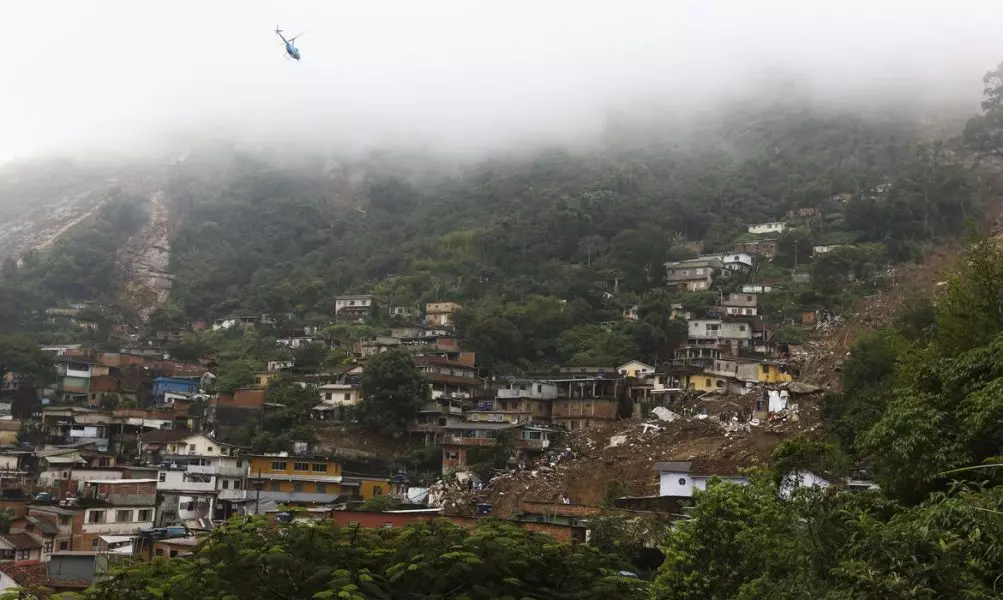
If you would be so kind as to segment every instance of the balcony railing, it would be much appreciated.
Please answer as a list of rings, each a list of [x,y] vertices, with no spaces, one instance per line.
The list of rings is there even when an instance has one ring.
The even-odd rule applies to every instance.
[[[215,475],[225,477],[242,477],[248,474],[248,467],[237,467],[217,465],[188,465],[186,470],[191,473],[198,473],[210,475]]]
[[[223,490],[219,490],[217,496],[219,500],[229,500],[229,501],[246,499],[248,496],[248,490],[238,489],[239,490],[228,489]]]
[[[496,438],[474,437],[452,436],[447,436],[445,443],[454,445],[469,446],[493,446],[496,442]]]
[[[522,439],[516,441],[516,448],[535,449],[544,449],[549,448],[550,443],[550,439],[530,440]]]

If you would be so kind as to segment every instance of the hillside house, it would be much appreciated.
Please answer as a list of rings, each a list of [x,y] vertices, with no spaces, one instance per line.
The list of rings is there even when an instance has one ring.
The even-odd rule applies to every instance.
[[[639,321],[639,307],[636,305],[632,305],[632,306],[624,308],[622,312],[623,319],[626,321]]]
[[[335,297],[334,311],[336,323],[362,323],[367,321],[371,317],[374,306],[374,300],[372,295],[343,295]]]
[[[829,253],[839,248],[849,247],[841,244],[835,244],[833,245],[821,245],[813,246],[813,250],[812,255],[813,258],[820,255]]]
[[[239,455],[241,447],[221,442],[205,434],[194,434],[176,441],[168,442],[161,456],[161,462],[157,477],[157,492],[163,495],[167,513],[182,521],[203,518],[228,518],[233,511],[232,503],[244,500],[246,493],[244,482],[248,472],[247,460]]]
[[[254,498],[262,500],[270,500],[285,504],[330,504],[342,497],[342,465],[334,459],[320,456],[292,455],[284,453],[254,455],[250,457],[250,471],[247,481]]]
[[[616,399],[616,390],[621,383],[618,377],[600,375],[592,377],[574,377],[566,379],[551,379],[557,389],[557,397],[553,402],[551,420],[554,425],[562,425],[570,430],[580,430],[601,422],[611,421],[618,418],[618,403]]]
[[[746,284],[742,286],[742,292],[745,293],[761,294],[768,293],[772,293],[773,289],[772,286],[759,284]]]
[[[727,297],[721,299],[720,304],[723,309],[723,313],[729,316],[757,316],[758,294],[734,293],[729,293]]]
[[[723,264],[725,269],[732,271],[750,272],[754,264],[754,259],[751,254],[743,252],[735,252],[729,253],[709,255],[704,255],[699,258],[704,259],[714,259],[719,261]]]
[[[617,372],[623,376],[633,378],[639,378],[655,372],[655,368],[639,361],[633,360],[617,367]]]
[[[764,234],[771,234],[783,232],[786,228],[786,224],[783,222],[765,222],[767,223],[752,224],[748,226],[748,232],[751,234],[755,234],[759,235]]]
[[[736,244],[735,251],[741,253],[747,253],[761,256],[767,259],[773,259],[777,253],[777,239],[763,239],[755,241]]]
[[[724,269],[724,264],[716,258],[700,258],[690,260],[665,263],[666,272],[665,281],[670,288],[680,291],[702,291],[710,289],[715,272]]]
[[[425,311],[425,320],[428,325],[434,327],[452,327],[452,316],[454,312],[462,308],[461,304],[449,301],[444,302],[435,302],[426,304]]]
[[[726,461],[702,460],[685,461],[658,462],[651,468],[659,474],[659,496],[692,497],[694,490],[705,490],[710,479],[715,477],[724,481],[744,485],[748,483],[747,477],[739,473],[739,467],[737,463]]]
[[[792,209],[787,212],[787,217],[790,218],[815,219],[821,218],[822,214],[820,209],[816,207],[801,207]]]
[[[688,340],[687,344],[691,346],[711,345],[720,346],[730,346],[732,354],[738,354],[738,349],[749,345],[752,338],[752,328],[747,322],[722,319],[694,319],[689,322]]]
[[[392,318],[398,319],[406,321],[416,319],[420,316],[420,312],[416,309],[409,306],[401,305],[394,305],[389,308],[389,313]]]
[[[491,447],[497,444],[498,436],[507,431],[514,439],[515,456],[511,457],[513,462],[527,461],[545,452],[549,448],[551,430],[546,427],[529,424],[495,423],[483,423],[470,422],[445,426],[446,434],[442,442],[443,452],[442,470],[444,474],[469,467],[468,452],[473,447]]]

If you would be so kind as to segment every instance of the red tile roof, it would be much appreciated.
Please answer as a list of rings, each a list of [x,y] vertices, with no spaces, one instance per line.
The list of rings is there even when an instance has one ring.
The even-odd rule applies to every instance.
[[[0,534],[0,538],[8,543],[16,549],[26,549],[41,548],[42,544],[33,539],[32,537],[24,533],[8,533],[6,534]]]
[[[0,572],[8,576],[20,587],[39,586],[47,586],[49,582],[47,567],[44,563],[32,561],[34,562],[10,563],[0,563]]]

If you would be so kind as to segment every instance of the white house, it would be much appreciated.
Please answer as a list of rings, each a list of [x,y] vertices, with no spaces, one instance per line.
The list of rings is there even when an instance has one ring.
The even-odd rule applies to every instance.
[[[825,254],[831,252],[836,249],[846,247],[846,245],[840,244],[836,244],[834,245],[823,245],[813,246],[813,257],[818,255]]]
[[[240,447],[224,443],[204,434],[195,434],[168,444],[158,473],[157,492],[177,496],[178,515],[183,520],[205,516],[212,517],[219,501],[229,502],[243,500],[246,496],[245,483],[249,465],[248,461],[239,455]]]
[[[655,368],[639,361],[633,360],[617,367],[617,372],[621,375],[628,377],[638,378],[655,372]]]
[[[781,497],[788,498],[792,495],[795,489],[803,487],[812,487],[827,488],[832,485],[828,479],[822,475],[808,470],[799,470],[786,474],[783,478],[780,485],[779,493]]]
[[[707,255],[702,255],[701,258],[706,259],[715,259],[721,261],[725,269],[736,271],[748,271],[752,269],[754,261],[752,254],[741,252],[734,253]]]
[[[785,222],[766,222],[768,223],[752,224],[748,226],[748,232],[752,234],[757,234],[778,233],[784,231],[786,227]]]
[[[353,406],[359,403],[361,399],[359,386],[351,384],[344,384],[332,383],[323,385],[318,388],[319,399],[322,404],[333,406]]]
[[[742,286],[742,293],[772,293],[772,288],[771,286],[755,284],[747,284]]]
[[[695,460],[682,462],[657,462],[652,468],[659,473],[659,496],[667,496],[688,497],[692,496],[695,490],[705,490],[710,479],[715,477],[724,481],[744,485],[748,483],[748,479],[739,473],[738,465],[727,461]]]
[[[688,345],[715,344],[729,344],[735,346],[747,345],[752,337],[752,328],[748,323],[715,319],[694,319],[689,322]]]

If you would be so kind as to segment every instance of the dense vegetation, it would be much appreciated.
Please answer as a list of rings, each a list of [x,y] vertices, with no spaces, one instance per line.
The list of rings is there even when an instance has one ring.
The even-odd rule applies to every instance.
[[[430,300],[456,300],[466,307],[456,320],[461,335],[489,369],[509,369],[560,361],[615,362],[638,356],[652,361],[667,358],[682,334],[661,312],[675,301],[703,307],[713,298],[665,294],[661,289],[664,261],[694,256],[685,242],[702,239],[706,251],[726,251],[748,237],[746,224],[782,218],[794,207],[819,207],[824,218],[804,221],[781,236],[778,257],[751,277],[786,282],[786,293],[767,309],[768,317],[782,320],[805,308],[842,308],[854,295],[873,286],[886,263],[917,257],[927,242],[963,232],[966,219],[979,216],[978,179],[955,144],[922,141],[914,124],[883,118],[866,118],[824,108],[777,104],[736,112],[700,143],[670,144],[663,141],[580,153],[563,150],[489,159],[456,175],[414,182],[375,160],[324,165],[273,166],[248,157],[214,158],[213,166],[196,158],[178,167],[171,190],[182,214],[170,265],[176,281],[171,303],[156,317],[163,325],[245,311],[295,314],[319,322],[330,319],[334,294],[354,292],[374,293],[383,304],[419,305]],[[790,269],[809,263],[813,244],[855,244],[812,264],[817,286],[790,283]],[[641,305],[641,322],[599,328],[597,323],[619,321],[623,307]],[[848,274],[856,275],[857,286],[846,286]]]
[[[550,537],[491,520],[482,521],[475,530],[466,530],[446,521],[415,524],[403,529],[364,529],[349,527],[294,525],[279,528],[260,518],[234,521],[215,532],[197,549],[193,558],[154,561],[127,569],[87,591],[88,598],[112,600],[166,598],[177,600],[273,599],[417,600],[430,598],[480,600],[498,599],[619,600],[642,598],[644,583],[618,574],[619,560],[585,546],[558,544]]]

